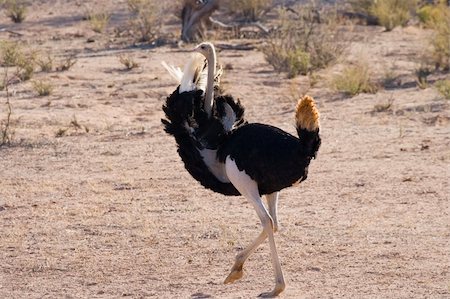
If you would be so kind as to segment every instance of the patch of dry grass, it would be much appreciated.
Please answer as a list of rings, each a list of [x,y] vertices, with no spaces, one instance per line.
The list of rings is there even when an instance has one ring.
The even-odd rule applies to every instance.
[[[41,80],[37,80],[32,82],[34,91],[36,91],[39,96],[44,97],[42,96],[47,96],[51,94],[53,90],[53,85],[49,82]]]
[[[118,56],[119,62],[127,69],[125,70],[130,70],[138,67],[139,65],[133,58],[132,56],[128,55],[120,55]]]
[[[7,41],[0,42],[0,65],[7,67],[14,67],[16,72],[13,72],[18,80],[22,81],[26,81],[32,78],[33,74],[35,70],[36,62],[36,52],[30,52],[26,53],[23,48],[19,43]]]
[[[359,62],[358,64],[345,67],[341,73],[333,77],[332,82],[333,87],[338,91],[348,95],[352,96],[356,95],[360,93],[376,93],[378,89],[377,85],[371,80],[370,76],[370,72],[369,68],[368,63],[364,62]]]
[[[89,14],[89,18],[88,16],[90,26],[93,31],[98,33],[102,33],[106,30],[105,29],[109,22],[111,15],[108,13],[102,12],[104,13],[93,13]]]
[[[415,8],[416,4],[416,0],[378,0],[373,2],[371,6],[370,5],[370,10],[373,15],[378,18],[380,25],[384,26],[387,31],[391,31],[393,29],[398,26],[403,26],[407,24],[411,17],[411,13]]]
[[[22,0],[4,0],[4,5],[6,16],[10,18],[14,23],[20,23],[24,21],[26,16],[26,2]]]
[[[164,7],[164,3],[150,0],[127,0],[128,8],[132,15],[130,22],[129,22],[133,32],[136,34],[139,40],[145,42],[152,41],[158,38],[160,34],[161,30],[161,16],[163,15]]]
[[[234,14],[240,15],[249,21],[254,21],[258,20],[265,11],[271,7],[273,0],[231,0],[227,2],[228,9]]]
[[[321,21],[318,20],[316,10],[313,6],[307,6],[296,9],[301,13],[297,14],[283,9],[279,9],[280,19],[280,24],[270,37],[267,42],[262,48],[266,61],[278,72],[287,72],[289,79],[300,74],[305,75],[310,72],[319,69],[327,67],[337,59],[346,47],[346,44],[339,33],[336,22],[336,15],[332,12],[323,12]]]
[[[445,99],[450,99],[450,79],[448,79],[444,80],[436,81],[435,86],[440,93],[442,94]]]

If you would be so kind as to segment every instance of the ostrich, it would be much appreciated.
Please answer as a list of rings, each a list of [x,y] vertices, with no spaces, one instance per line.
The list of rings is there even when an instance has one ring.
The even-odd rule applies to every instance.
[[[190,69],[186,67],[182,77],[182,83],[168,99],[163,107],[168,120],[163,120],[166,132],[174,136],[178,146],[178,151],[189,173],[205,187],[225,195],[242,195],[251,203],[260,219],[263,229],[259,235],[252,243],[236,256],[234,265],[223,283],[231,283],[243,277],[243,265],[247,258],[268,238],[270,247],[272,265],[275,273],[275,285],[274,290],[260,294],[261,297],[273,297],[281,293],[286,287],[273,235],[278,229],[277,205],[280,190],[297,184],[306,179],[310,162],[316,155],[321,143],[319,132],[319,113],[312,98],[306,95],[298,101],[295,111],[296,130],[298,138],[278,128],[264,124],[239,122],[243,119],[236,116],[232,125],[225,126],[224,116],[231,114],[230,110],[220,109],[221,96],[207,97],[211,90],[207,88],[205,94],[186,84],[198,81],[200,65],[191,64]],[[208,51],[215,50],[210,43],[202,43],[194,49],[205,56],[208,62],[212,58]],[[213,68],[208,66],[207,85],[212,84]],[[196,131],[208,131],[207,138],[200,138]],[[210,143],[214,145],[208,156],[203,152]],[[263,202],[262,195],[266,195],[267,209]],[[206,111],[212,106],[210,117]],[[230,97],[229,103],[237,103]],[[239,109],[232,108],[233,113]],[[210,98],[214,103],[209,103]]]

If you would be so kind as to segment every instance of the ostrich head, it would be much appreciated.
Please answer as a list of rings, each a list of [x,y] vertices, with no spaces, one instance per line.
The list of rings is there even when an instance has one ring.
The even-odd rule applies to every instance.
[[[207,58],[208,60],[212,59],[215,54],[215,50],[213,44],[209,42],[203,42],[195,47],[193,51],[197,52],[201,54]]]

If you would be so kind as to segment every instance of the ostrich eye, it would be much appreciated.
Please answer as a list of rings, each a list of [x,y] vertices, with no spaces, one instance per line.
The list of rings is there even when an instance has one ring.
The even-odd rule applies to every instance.
[[[202,44],[201,49],[205,49],[205,46],[203,45]]]

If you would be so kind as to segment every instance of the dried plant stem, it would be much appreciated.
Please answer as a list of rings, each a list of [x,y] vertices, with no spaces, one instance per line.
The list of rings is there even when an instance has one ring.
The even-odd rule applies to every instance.
[[[7,108],[6,119],[4,127],[3,126],[1,134],[2,136],[0,146],[11,143],[10,125],[11,121],[12,107],[10,101],[9,85],[8,74],[8,68],[6,68],[5,71],[5,75],[3,79],[5,89],[6,93],[6,102],[5,104]]]

